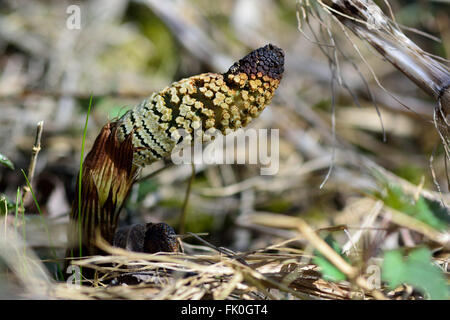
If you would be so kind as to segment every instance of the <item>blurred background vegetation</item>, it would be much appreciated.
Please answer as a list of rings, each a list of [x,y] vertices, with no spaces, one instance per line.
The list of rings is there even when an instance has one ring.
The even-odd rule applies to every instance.
[[[297,15],[299,4],[292,0],[246,0],[212,1],[207,0],[147,1],[129,0],[51,1],[2,0],[0,4],[0,153],[12,161],[16,169],[0,166],[0,193],[13,208],[18,187],[26,184],[19,168],[28,168],[38,120],[44,120],[42,143],[33,180],[33,188],[42,213],[51,221],[53,239],[61,253],[65,239],[65,227],[75,191],[75,177],[78,171],[82,134],[90,96],[94,99],[86,142],[88,151],[102,126],[156,91],[179,79],[204,72],[225,72],[233,62],[255,48],[272,43],[284,49],[286,54],[285,75],[271,105],[252,124],[252,128],[275,128],[280,130],[280,169],[276,176],[260,176],[258,165],[198,165],[188,206],[187,231],[210,233],[205,239],[214,244],[238,251],[257,249],[296,236],[292,231],[249,223],[245,218],[251,214],[270,213],[303,217],[316,229],[342,225],[348,226],[348,234],[342,231],[331,232],[343,247],[348,241],[348,236],[365,231],[354,245],[364,251],[365,259],[379,257],[386,250],[427,245],[440,268],[448,273],[448,250],[422,233],[391,221],[389,214],[393,208],[423,221],[435,231],[448,231],[449,214],[440,202],[450,203],[443,149],[432,120],[435,103],[362,41],[352,38],[384,86],[411,109],[405,108],[377,86],[370,72],[339,27],[332,28],[334,40],[348,59],[340,57],[339,70],[347,86],[331,85],[331,71],[327,60],[316,44],[299,33]],[[190,165],[172,166],[135,185],[121,217],[121,225],[142,222],[166,222],[176,228],[191,171]],[[445,1],[412,1],[390,0],[398,23],[427,33],[443,41],[437,41],[406,29],[406,34],[426,51],[447,59],[450,53],[450,4]],[[38,211],[30,196],[25,203],[28,244],[38,251],[49,244],[47,239],[32,222]],[[66,27],[67,7],[73,3],[81,7],[81,30],[71,30]],[[167,165],[160,162],[144,169],[143,177]],[[424,197],[426,209],[418,204],[419,195]],[[318,22],[311,21],[312,30],[318,30]],[[304,32],[313,40],[312,32],[305,27]],[[381,8],[386,9],[384,1],[375,1]],[[320,188],[331,167],[331,172],[324,186]],[[358,73],[366,79],[370,92]],[[382,201],[383,207],[377,208],[378,200]],[[43,250],[42,257],[50,256]]]

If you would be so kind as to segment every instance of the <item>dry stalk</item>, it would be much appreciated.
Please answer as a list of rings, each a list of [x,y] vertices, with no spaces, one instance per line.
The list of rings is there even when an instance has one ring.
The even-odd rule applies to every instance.
[[[32,148],[32,152],[27,176],[30,183],[32,186],[36,166],[37,158],[39,153],[41,149],[41,140],[43,129],[43,125],[44,123],[45,122],[41,121],[37,123],[37,127],[34,144]],[[27,203],[26,202],[29,197],[30,190],[27,184],[25,184],[22,189],[22,199],[23,203]],[[22,214],[24,208],[20,205],[19,210]]]
[[[379,81],[373,69],[368,63],[356,45],[349,37],[347,30],[351,30],[358,38],[366,41],[391,64],[410,79],[420,88],[437,101],[433,110],[429,110],[429,114],[433,115],[434,123],[443,143],[447,158],[450,160],[450,70],[437,60],[446,60],[440,57],[434,56],[424,51],[403,33],[400,26],[394,19],[389,3],[385,1],[392,18],[387,17],[379,7],[371,0],[316,0],[317,4],[337,23],[343,33],[349,40],[356,51],[370,71],[378,85],[398,102],[409,110],[411,109],[389,92]],[[300,11],[298,15],[299,20],[303,19],[307,21],[309,15],[314,16],[325,29],[330,30],[321,19],[319,13],[310,5],[309,1],[300,1]],[[330,46],[318,43],[319,46],[326,48]],[[332,65],[337,64],[337,58],[335,58]],[[299,28],[302,33],[305,32]]]
[[[450,249],[450,233],[447,231],[443,232],[439,232],[425,223],[414,218],[404,213],[391,208],[385,207],[385,213],[392,222],[398,225],[417,232],[438,243],[442,245],[445,249]]]
[[[0,256],[12,272],[16,275],[17,279],[25,289],[27,294],[34,298],[40,298],[45,296],[46,292],[53,284],[51,277],[46,268],[32,250],[22,250],[26,247],[26,243],[14,229],[9,227],[0,228]]]

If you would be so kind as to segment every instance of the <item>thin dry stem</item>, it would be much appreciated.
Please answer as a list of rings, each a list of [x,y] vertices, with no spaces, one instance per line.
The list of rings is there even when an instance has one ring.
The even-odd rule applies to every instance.
[[[39,153],[41,149],[41,140],[43,128],[44,121],[39,121],[37,124],[37,128],[36,133],[35,140],[34,144],[32,148],[32,152],[27,176],[30,183],[30,185],[32,185],[36,166],[37,158]],[[28,186],[29,185],[24,185],[22,189],[22,198],[24,203],[27,203],[26,202],[29,197],[30,190]],[[22,214],[23,210],[23,207],[20,207],[19,210]]]

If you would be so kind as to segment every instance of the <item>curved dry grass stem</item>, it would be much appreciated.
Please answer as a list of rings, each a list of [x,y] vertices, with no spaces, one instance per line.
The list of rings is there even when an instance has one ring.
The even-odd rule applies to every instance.
[[[320,252],[334,265],[342,272],[346,275],[349,280],[353,282],[362,289],[369,292],[377,299],[383,300],[388,299],[379,291],[372,288],[362,276],[360,276],[357,269],[349,264],[321,238],[316,233],[302,218],[294,217],[266,214],[268,215],[260,215],[252,217],[253,222],[259,224],[267,224],[273,226],[288,228],[297,228],[302,235]]]
[[[403,33],[400,25],[396,22],[392,9],[387,0],[384,1],[391,17],[386,16],[380,8],[371,0],[316,0],[317,6],[312,6],[309,1],[300,1],[304,5],[298,6],[297,16],[299,23],[299,30],[302,19],[308,21],[308,15],[312,16],[319,22],[320,26],[330,32],[329,28],[323,21],[317,10],[318,6],[337,24],[370,71],[378,86],[409,111],[413,111],[404,103],[383,86],[377,77],[375,72],[347,32],[350,29],[357,37],[367,42],[384,58],[413,82],[421,89],[436,100],[436,107],[428,109],[428,114],[433,117],[434,124],[444,146],[447,160],[450,160],[450,133],[448,116],[450,116],[450,69],[439,61],[448,61],[432,55],[423,50]],[[450,179],[447,171],[447,184],[450,184]],[[334,76],[335,68],[331,68]],[[316,36],[315,42],[320,43]],[[322,47],[319,43],[320,49],[324,52]],[[331,58],[326,54],[329,60]]]
[[[41,261],[32,250],[27,250],[24,252],[23,248],[26,247],[26,243],[14,229],[9,227],[0,228],[0,256],[12,272],[17,276],[17,280],[22,284],[25,289],[27,295],[30,295],[31,298],[41,298],[46,295],[45,291],[49,289],[53,284],[51,277],[46,268]]]

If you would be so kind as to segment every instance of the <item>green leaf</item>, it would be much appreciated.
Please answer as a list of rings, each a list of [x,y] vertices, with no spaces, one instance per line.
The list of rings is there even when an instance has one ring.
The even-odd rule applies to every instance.
[[[401,252],[398,250],[393,251],[385,252],[382,268],[382,279],[388,282],[390,289],[394,289],[400,285],[404,282],[404,277],[403,273],[404,269],[403,261]]]
[[[431,262],[431,252],[426,248],[418,248],[410,253],[408,259],[404,260],[400,250],[390,251],[385,253],[382,268],[382,280],[386,281],[391,289],[394,289],[400,285],[406,283],[425,293],[431,300],[437,300],[448,299],[450,295],[449,287],[442,271]]]
[[[1,154],[0,155],[0,164],[1,164],[7,167],[12,170],[14,170],[14,165],[8,158]]]
[[[434,228],[438,230],[445,230],[447,227],[447,223],[443,220],[439,219],[430,208],[429,202],[425,201],[427,200],[421,196],[416,202],[412,197],[405,194],[400,187],[395,185],[389,184],[386,186],[387,190],[385,195],[380,196],[386,205],[396,210],[400,211],[413,217],[420,221],[425,223]]]
[[[449,226],[450,224],[450,210],[446,207],[444,207],[440,201],[437,201],[425,198],[425,200],[428,206],[435,216],[440,220],[444,222]]]
[[[346,279],[346,276],[326,258],[320,252],[316,251],[314,253],[315,257],[312,259],[313,263],[319,266],[324,279],[336,282],[341,281]],[[341,249],[339,245],[333,238],[330,234],[324,239],[332,248],[336,252],[347,261],[348,261],[347,257],[341,254]]]
[[[346,279],[346,278],[345,274],[344,274],[325,258],[323,257],[316,257],[313,259],[313,263],[314,263],[320,267],[320,270],[324,278],[324,279],[335,282],[341,281]]]

